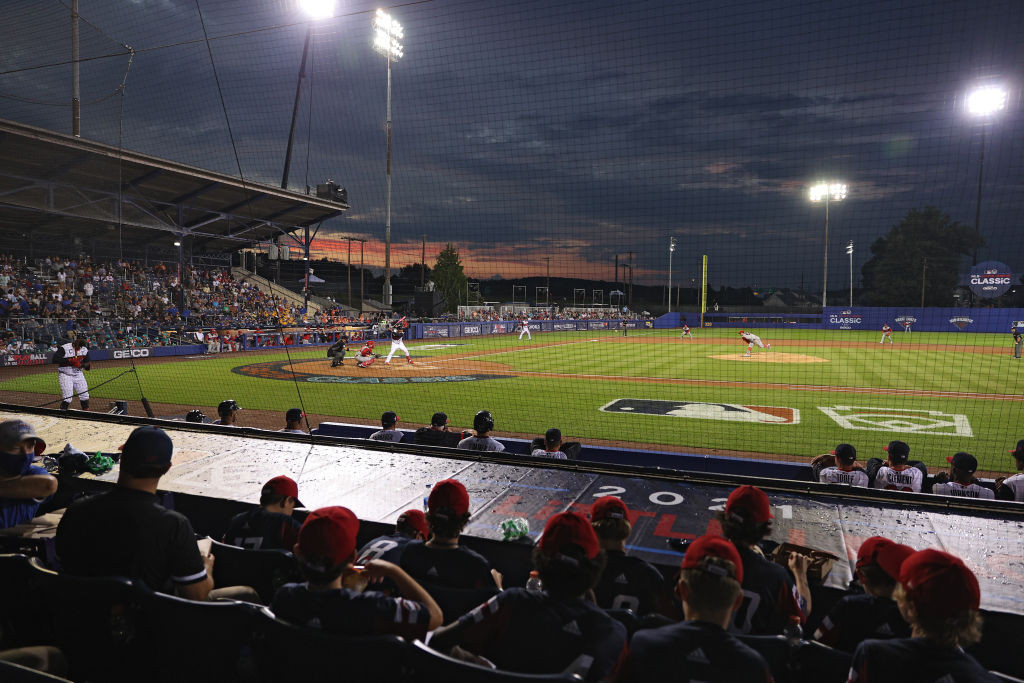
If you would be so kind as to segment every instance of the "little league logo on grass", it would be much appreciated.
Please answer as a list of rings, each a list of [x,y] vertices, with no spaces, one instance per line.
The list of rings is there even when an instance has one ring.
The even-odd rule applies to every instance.
[[[783,407],[755,406],[720,403],[632,399],[623,398],[613,401],[598,409],[605,412],[624,413],[714,420],[768,424],[799,424],[800,414],[798,409]]]
[[[972,437],[973,432],[966,415],[944,413],[939,411],[906,409],[896,409],[844,406],[819,407],[817,408],[842,427],[848,429]]]

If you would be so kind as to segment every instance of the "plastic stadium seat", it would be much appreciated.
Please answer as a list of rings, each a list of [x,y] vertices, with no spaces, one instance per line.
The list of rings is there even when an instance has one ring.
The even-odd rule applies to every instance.
[[[782,636],[760,635],[737,635],[738,639],[762,655],[768,664],[775,683],[790,683],[793,679],[791,671],[791,645],[787,638]]]
[[[628,637],[631,637],[640,628],[640,622],[637,616],[633,610],[627,609],[604,609],[609,616],[618,621],[626,628]]]
[[[19,665],[11,662],[0,660],[0,681],[7,683],[44,683],[48,682],[53,683],[70,683],[69,679],[64,678]]]
[[[440,680],[446,683],[579,683],[585,679],[593,661],[589,656],[581,655],[563,672],[547,674],[530,674],[504,671],[462,661],[436,651],[418,640],[413,645],[413,680],[417,683],[432,683]]]
[[[257,624],[258,660],[263,680],[275,683],[283,681],[310,681],[324,680],[327,672],[338,672],[338,680],[366,680],[381,683],[409,681],[412,648],[404,639],[393,635],[354,637],[339,636],[316,629],[297,626],[268,615]]]
[[[434,599],[442,611],[444,624],[450,623],[485,602],[498,593],[497,587],[492,587],[477,589],[460,589],[443,586],[427,581],[418,581],[421,585]]]
[[[249,586],[256,590],[264,604],[269,605],[277,588],[286,583],[303,580],[294,556],[289,552],[282,550],[252,550],[214,541],[211,545],[211,551],[215,558],[213,573],[215,586]]]
[[[816,681],[845,680],[848,675],[853,657],[850,653],[835,649],[815,641],[801,641],[792,651],[792,661],[794,681],[811,683]]]
[[[1024,679],[1017,678],[1012,676],[995,671],[988,672],[997,678],[997,679],[1006,683],[1024,683]]]

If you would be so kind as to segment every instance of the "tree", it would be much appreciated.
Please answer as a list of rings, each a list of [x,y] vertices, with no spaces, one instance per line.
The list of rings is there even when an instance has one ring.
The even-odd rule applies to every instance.
[[[951,306],[963,258],[971,254],[974,248],[983,244],[971,227],[955,221],[937,208],[929,206],[923,209],[913,209],[883,237],[875,241],[871,247],[872,257],[862,268],[866,304],[880,306],[920,306],[923,283],[925,306]]]
[[[446,311],[454,312],[459,304],[460,300],[465,297],[467,279],[465,275],[458,250],[449,242],[438,256],[430,278],[435,284],[436,288],[444,298]]]

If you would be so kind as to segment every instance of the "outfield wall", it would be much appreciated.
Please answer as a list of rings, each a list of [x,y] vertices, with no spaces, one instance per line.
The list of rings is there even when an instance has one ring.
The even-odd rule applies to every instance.
[[[1015,326],[1024,327],[1024,308],[928,308],[906,307],[857,307],[831,306],[824,309],[824,313],[779,313],[766,309],[743,312],[706,312],[703,317],[704,327],[718,327],[737,328],[741,327],[849,330],[866,330],[877,331],[887,324],[897,331],[904,331],[908,325],[911,332],[953,332],[1010,333]],[[653,324],[656,329],[680,328],[684,321],[694,328],[699,327],[700,313],[675,313],[660,316]]]

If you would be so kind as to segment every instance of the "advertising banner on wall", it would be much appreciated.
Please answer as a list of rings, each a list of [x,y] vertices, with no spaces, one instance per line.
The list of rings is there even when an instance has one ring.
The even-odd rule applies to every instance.
[[[982,298],[993,298],[1001,295],[1008,291],[1016,279],[1009,266],[1001,262],[995,261],[986,261],[971,267],[969,279],[969,287],[975,296]]]

